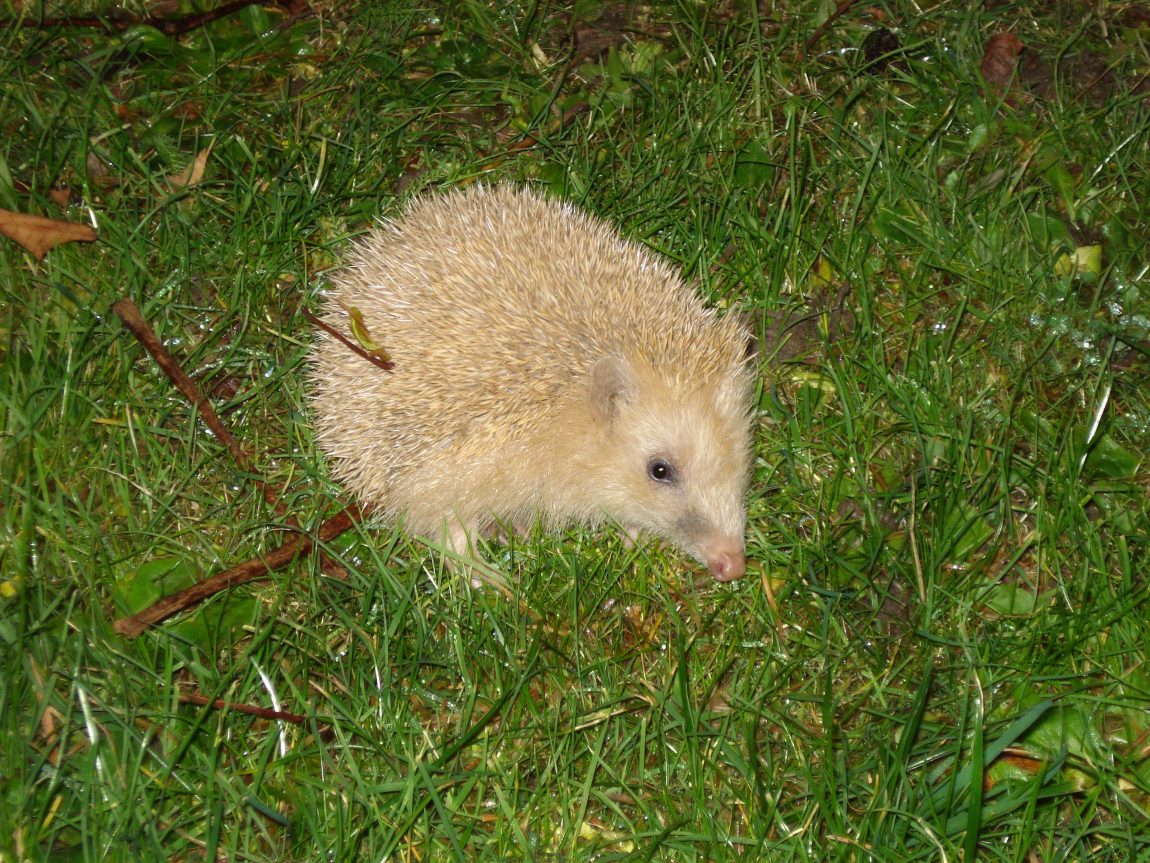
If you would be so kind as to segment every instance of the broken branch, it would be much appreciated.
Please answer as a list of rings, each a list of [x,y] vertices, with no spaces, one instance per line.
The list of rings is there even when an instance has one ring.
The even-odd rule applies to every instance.
[[[179,695],[178,699],[180,703],[211,707],[218,710],[231,710],[265,719],[276,721],[284,721],[299,725],[307,723],[307,717],[303,715],[241,703],[224,701],[223,699],[212,699],[199,693],[187,693]]]
[[[304,315],[310,322],[338,340],[346,347],[383,370],[390,373],[394,368],[394,363],[376,356],[351,340],[305,308]]]
[[[857,0],[840,0],[832,14],[823,22],[805,42],[800,55],[800,59],[805,59],[806,55],[837,20],[849,10]]]
[[[351,506],[321,524],[314,537],[300,534],[265,556],[249,560],[177,592],[161,598],[139,613],[121,618],[113,624],[115,632],[130,638],[138,637],[149,627],[193,606],[214,594],[238,585],[265,578],[272,572],[285,567],[311,551],[316,543],[328,542],[348,530],[364,517],[358,507]]]
[[[145,348],[176,387],[196,409],[215,437],[225,446],[240,469],[253,474],[257,473],[251,458],[221,421],[208,399],[204,396],[195,382],[182,368],[161,342],[134,302],[129,299],[121,299],[114,304],[112,308],[132,334]],[[277,496],[265,481],[257,476],[256,480],[269,504],[282,516],[286,514]]]

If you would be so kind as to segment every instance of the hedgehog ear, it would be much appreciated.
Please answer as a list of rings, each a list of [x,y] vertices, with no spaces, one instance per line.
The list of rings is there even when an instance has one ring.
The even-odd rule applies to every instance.
[[[609,423],[615,418],[620,404],[630,399],[635,387],[632,370],[626,360],[617,356],[605,356],[596,361],[590,371],[590,391],[592,412],[600,419]]]

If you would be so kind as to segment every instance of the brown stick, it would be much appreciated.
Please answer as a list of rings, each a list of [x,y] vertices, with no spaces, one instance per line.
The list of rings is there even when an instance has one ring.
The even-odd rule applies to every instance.
[[[202,394],[194,380],[185,372],[163,345],[134,302],[129,299],[121,299],[111,307],[135,337],[145,348],[176,387],[198,411],[201,417],[217,439],[226,447],[237,465],[246,472],[256,474],[255,468],[251,458],[221,421],[208,399]],[[266,500],[282,516],[287,515],[277,496],[266,482],[257,476],[256,480]]]
[[[197,604],[214,594],[238,585],[265,578],[272,572],[285,567],[310,552],[317,542],[328,542],[348,530],[363,517],[358,507],[351,506],[321,524],[314,537],[300,534],[265,556],[249,560],[179,591],[161,598],[143,611],[117,620],[113,627],[116,632],[130,638],[138,637],[149,627]]]
[[[221,699],[211,699],[206,696],[196,693],[180,694],[178,699],[180,703],[191,704],[199,706],[208,706],[218,710],[230,710],[270,720],[279,720],[301,725],[307,722],[307,716],[242,703],[228,702]]]
[[[386,372],[392,372],[394,368],[394,363],[374,355],[352,341],[341,333],[305,308],[303,312],[308,321],[331,335],[352,351]]]
[[[834,11],[823,24],[819,26],[804,44],[800,55],[800,59],[805,59],[806,55],[810,50],[833,24],[854,5],[855,0],[841,0]]]
[[[162,598],[136,615],[120,619],[114,625],[116,631],[135,638],[149,626],[183,610],[224,589],[263,577],[311,550],[313,542],[309,537],[301,537],[282,546],[266,558],[250,560],[177,593]],[[250,457],[222,422],[194,381],[181,367],[165,348],[138,308],[131,300],[123,299],[113,305],[113,309],[132,333],[151,355],[180,392],[195,406],[201,417],[215,435],[225,446],[238,466],[249,473],[254,473],[254,466]],[[359,509],[351,508],[320,526],[320,540],[327,541],[348,529],[359,517]],[[293,516],[287,516],[284,507],[266,481],[257,475],[255,479],[267,500],[281,516],[285,516],[290,526],[298,530],[298,520]],[[321,556],[321,562],[325,571],[338,569]]]

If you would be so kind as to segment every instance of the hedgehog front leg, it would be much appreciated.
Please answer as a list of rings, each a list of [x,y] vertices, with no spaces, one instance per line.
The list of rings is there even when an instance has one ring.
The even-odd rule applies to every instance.
[[[473,587],[478,588],[484,585],[497,589],[510,598],[515,597],[502,573],[483,559],[475,541],[480,534],[478,525],[463,522],[456,518],[445,519],[445,544],[449,552],[448,563],[454,569],[461,570],[469,576]]]
[[[624,548],[629,550],[640,544],[643,538],[640,530],[636,528],[624,527],[622,530],[622,536],[621,540]]]

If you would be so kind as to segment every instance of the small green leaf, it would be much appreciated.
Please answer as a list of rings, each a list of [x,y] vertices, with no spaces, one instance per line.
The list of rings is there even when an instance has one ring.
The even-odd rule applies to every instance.
[[[1070,249],[1075,246],[1068,226],[1061,220],[1044,212],[1027,213],[1026,218],[1030,233],[1038,245],[1044,249],[1055,249],[1059,248]]]
[[[118,607],[127,614],[134,614],[147,607],[163,596],[180,590],[201,579],[202,573],[194,563],[173,557],[165,557],[147,561],[128,577],[117,581],[112,587],[112,596]]]
[[[972,129],[967,141],[967,153],[974,153],[983,147],[989,137],[989,129],[986,123],[979,123]]]
[[[170,632],[177,637],[194,644],[206,647],[229,641],[235,631],[252,622],[256,612],[256,601],[252,596],[226,590],[210,602],[198,608],[191,616],[169,625]]]
[[[834,284],[835,274],[831,265],[821,254],[816,260],[808,276],[805,287],[808,292],[814,294]]]
[[[1038,593],[1018,585],[991,581],[987,583],[985,591],[981,596],[984,605],[997,615],[1021,617],[1032,615],[1037,609],[1047,604],[1050,598],[1050,592]]]
[[[1102,265],[1102,247],[1098,244],[1075,247],[1072,251],[1064,253],[1057,258],[1054,267],[1055,274],[1061,277],[1076,275],[1088,276],[1092,279],[1096,279],[1101,275]]]
[[[770,183],[774,179],[775,167],[768,149],[763,143],[756,139],[752,139],[736,154],[733,176],[736,185],[741,187],[760,188]]]
[[[796,367],[790,370],[790,377],[795,383],[818,390],[819,392],[832,395],[836,393],[837,389],[833,380],[818,371],[805,368]]]
[[[275,24],[267,8],[259,4],[248,6],[241,10],[237,18],[243,21],[254,36],[261,37],[270,32]]]
[[[1073,704],[1052,709],[1027,735],[1024,742],[1027,749],[1055,755],[1064,749],[1074,756],[1090,762],[1097,753],[1106,751],[1105,742],[1082,707]]]
[[[1065,164],[1060,160],[1055,160],[1044,170],[1044,177],[1057,191],[1067,212],[1072,220],[1076,220],[1075,203],[1075,180]]]
[[[1093,444],[1085,463],[1084,472],[1090,476],[1116,479],[1133,477],[1137,473],[1142,462],[1142,457],[1121,446],[1107,434],[1102,434]],[[1080,452],[1085,440],[1085,431],[1075,433],[1076,449]]]
[[[976,510],[965,502],[959,502],[947,512],[939,529],[939,536],[952,538],[953,546],[948,556],[953,563],[963,563],[987,541],[993,536],[994,530]]]
[[[1095,438],[1083,467],[1083,477],[1088,478],[1124,479],[1136,475],[1144,458],[1119,444],[1109,435],[1104,433]],[[1031,443],[1040,448],[1048,448],[1054,444],[1055,431],[1050,422],[1029,410],[1021,410],[1015,415],[1018,425],[1030,439]],[[1070,433],[1070,446],[1064,449],[1062,456],[1076,465],[1084,449],[1086,440],[1086,427],[1079,427]]]

